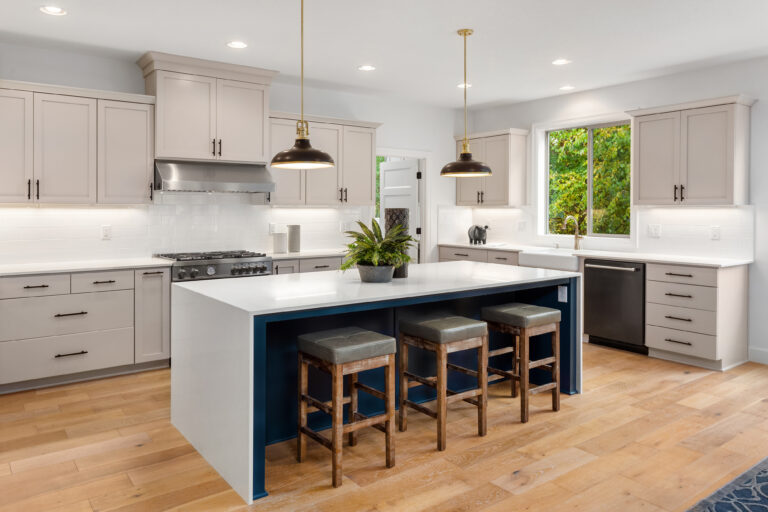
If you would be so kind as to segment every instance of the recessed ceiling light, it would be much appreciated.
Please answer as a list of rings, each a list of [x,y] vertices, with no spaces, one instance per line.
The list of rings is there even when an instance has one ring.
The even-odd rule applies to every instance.
[[[373,71],[377,68],[375,66],[371,65],[362,65],[357,68],[360,71]]]
[[[227,43],[228,48],[239,49],[243,49],[247,47],[248,46],[245,42],[239,41],[231,41]]]
[[[573,61],[563,58],[559,58],[552,61],[552,64],[558,66],[566,65],[571,63]]]
[[[456,87],[461,88],[471,88],[472,86],[472,84],[470,83],[464,84],[466,83],[460,83],[456,85],[458,86]]]
[[[55,6],[44,6],[39,9],[43,13],[55,16],[62,16],[68,14],[65,10],[59,7]]]
[[[564,85],[559,88],[559,89],[563,91],[570,91],[575,89],[576,88],[572,85]]]

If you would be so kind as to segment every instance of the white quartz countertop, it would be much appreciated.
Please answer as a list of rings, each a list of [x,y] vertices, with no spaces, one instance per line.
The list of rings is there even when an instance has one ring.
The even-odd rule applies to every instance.
[[[231,279],[208,280],[191,283],[176,283],[172,286],[183,288],[256,315],[272,314],[293,311],[432,295],[501,287],[520,284],[543,282],[578,277],[580,273],[464,261],[432,263],[409,266],[409,278],[396,279],[389,283],[361,283],[357,270],[302,273]]]
[[[712,256],[695,256],[675,255],[660,253],[649,253],[622,251],[589,250],[585,249],[575,250],[567,248],[561,248],[555,249],[551,247],[501,243],[491,243],[484,245],[476,245],[465,243],[441,243],[440,246],[449,247],[502,251],[529,252],[553,251],[572,254],[582,258],[589,258],[650,263],[674,264],[721,268],[745,265],[753,263],[754,259],[727,258]]]
[[[343,257],[346,253],[346,249],[342,248],[335,249],[331,249],[309,250],[297,252],[279,253],[267,253],[267,256],[272,257],[273,260],[306,259],[304,258],[338,257]]]
[[[158,267],[166,267],[171,265],[172,261],[164,258],[148,257],[128,258],[94,260],[23,263],[0,264],[0,277],[5,276],[41,274],[109,270],[118,269]]]

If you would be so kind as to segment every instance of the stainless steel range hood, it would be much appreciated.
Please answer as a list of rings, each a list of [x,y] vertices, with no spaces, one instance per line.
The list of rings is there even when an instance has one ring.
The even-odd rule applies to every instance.
[[[275,191],[275,184],[270,173],[264,165],[248,164],[237,164],[217,162],[202,162],[155,160],[154,190],[186,192],[224,192],[247,193],[269,193]]]

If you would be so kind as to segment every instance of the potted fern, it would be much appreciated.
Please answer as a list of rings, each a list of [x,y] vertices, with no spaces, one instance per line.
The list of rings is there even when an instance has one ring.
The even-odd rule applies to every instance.
[[[370,228],[362,222],[358,221],[361,231],[347,231],[346,234],[353,240],[348,245],[347,257],[340,269],[345,270],[357,266],[362,282],[388,282],[392,280],[394,269],[410,261],[408,250],[415,240],[408,234],[402,225],[395,225],[384,234],[376,219],[372,219]]]

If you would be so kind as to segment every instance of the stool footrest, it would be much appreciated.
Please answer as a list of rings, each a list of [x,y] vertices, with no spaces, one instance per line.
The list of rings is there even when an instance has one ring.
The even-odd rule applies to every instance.
[[[478,389],[472,389],[466,391],[460,392],[456,392],[448,390],[446,401],[448,404],[459,401],[466,401],[472,404],[478,406],[478,401],[472,398],[476,397],[482,394],[482,390]]]
[[[355,382],[354,385],[357,389],[361,390],[381,400],[386,400],[386,394],[376,389],[359,382]]]
[[[535,394],[550,390],[555,389],[556,385],[556,383],[548,383],[546,384],[540,385],[533,387],[530,388],[529,391],[530,394]]]
[[[309,437],[327,448],[332,450],[332,441],[328,439],[324,436],[302,425],[300,428],[301,433]]]
[[[438,413],[420,404],[413,402],[409,400],[405,400],[405,404],[418,411],[429,416],[434,419],[437,419]]]
[[[417,386],[420,385],[424,385],[432,388],[436,388],[436,377],[432,377],[430,378],[424,377],[414,374],[410,372],[404,372],[404,374],[408,379],[418,382]],[[410,387],[411,382],[408,386]]]
[[[515,352],[514,351],[514,347],[509,346],[511,347],[506,347],[488,351],[488,356],[489,358],[507,354]]]
[[[332,401],[324,402],[318,400],[310,395],[302,394],[302,399],[310,405],[312,410],[308,409],[308,413],[320,411],[332,416]],[[343,400],[343,404],[348,404],[352,401],[350,397],[345,397]]]
[[[364,419],[354,421],[353,423],[349,423],[343,426],[343,430],[344,434],[354,432],[363,428],[370,427],[380,424],[384,424],[387,420],[386,414],[376,415],[378,416],[368,417]]]
[[[447,363],[447,368],[451,370],[459,372],[476,378],[478,374],[476,370],[472,370],[456,364],[451,363]]]
[[[490,365],[488,368],[488,372],[496,375],[508,378],[519,378],[516,373],[511,370],[503,370],[496,368],[490,367]]]
[[[386,427],[384,426],[384,422],[380,423],[377,423],[370,426],[386,434]],[[369,417],[361,413],[355,411],[354,415],[355,421],[360,420],[364,420],[369,419]]]
[[[556,360],[556,357],[549,357],[547,358],[541,359],[529,362],[529,369],[537,368],[541,366],[553,364]]]
[[[497,375],[492,375],[488,377],[488,385],[493,384],[504,381],[508,378],[506,376],[499,374],[495,374]]]

